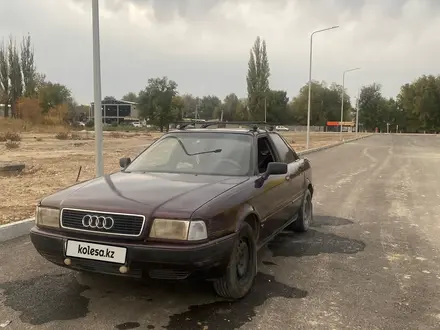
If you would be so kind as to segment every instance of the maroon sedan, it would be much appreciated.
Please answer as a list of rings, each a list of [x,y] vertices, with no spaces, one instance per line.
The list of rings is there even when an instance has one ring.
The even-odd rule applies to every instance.
[[[76,270],[126,276],[178,280],[195,277],[212,280],[217,294],[231,298],[242,298],[251,289],[257,270],[257,250],[285,228],[301,232],[307,231],[312,220],[312,203],[313,189],[310,162],[299,157],[280,134],[256,126],[249,129],[203,128],[187,130],[183,127],[163,135],[132,161],[128,158],[120,159],[121,171],[71,186],[42,199],[36,210],[36,225],[30,232],[33,245],[44,258],[56,264]]]

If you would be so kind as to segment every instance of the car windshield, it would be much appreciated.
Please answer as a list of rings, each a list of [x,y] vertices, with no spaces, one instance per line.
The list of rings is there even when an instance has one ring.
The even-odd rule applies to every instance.
[[[151,172],[174,173],[183,173],[213,175],[240,176],[249,174],[251,163],[252,136],[246,134],[230,133],[220,133],[202,132],[200,133],[171,133],[148,148],[141,154],[126,168],[125,172]]]

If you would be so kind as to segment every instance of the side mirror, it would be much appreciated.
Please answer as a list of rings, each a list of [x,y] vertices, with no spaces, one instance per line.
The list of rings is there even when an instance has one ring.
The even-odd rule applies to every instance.
[[[269,177],[271,175],[278,175],[287,174],[288,170],[288,166],[286,163],[276,162],[270,162],[265,173],[265,178]]]
[[[287,174],[288,170],[288,166],[286,163],[278,162],[270,162],[267,167],[267,168],[266,172],[255,181],[255,188],[261,188],[270,175],[280,175]]]
[[[119,161],[119,163],[120,167],[124,169],[131,163],[131,159],[129,158],[121,158]]]

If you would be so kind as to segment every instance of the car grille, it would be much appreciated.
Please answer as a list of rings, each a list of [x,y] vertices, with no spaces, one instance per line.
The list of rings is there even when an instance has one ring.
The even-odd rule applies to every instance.
[[[70,209],[62,209],[61,218],[61,226],[64,228],[80,231],[92,232],[97,233],[101,233],[109,235],[126,236],[136,237],[141,235],[145,222],[145,217],[140,215],[136,215],[112,213]],[[82,220],[85,215],[111,217],[114,221],[113,227],[109,229],[99,228],[88,228],[83,226]]]

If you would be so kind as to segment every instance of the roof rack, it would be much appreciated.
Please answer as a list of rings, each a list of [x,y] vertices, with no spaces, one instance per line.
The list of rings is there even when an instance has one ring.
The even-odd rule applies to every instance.
[[[193,120],[191,121],[182,121],[172,122],[172,124],[175,124],[177,129],[179,130],[183,130],[188,126],[190,125],[194,125],[198,123],[205,123],[205,121],[201,121]]]
[[[192,120],[194,121],[174,122],[176,128],[180,130],[184,130],[187,126],[191,125],[200,124],[200,128],[207,128],[211,126],[217,125],[218,128],[224,128],[228,125],[240,125],[249,127],[251,131],[255,132],[259,129],[269,131],[273,131],[276,125],[280,125],[277,123],[272,123],[252,121],[227,121],[229,122],[221,121],[202,121]]]

